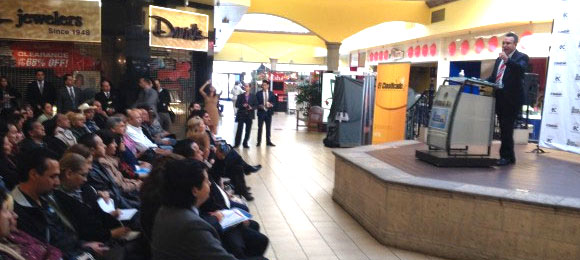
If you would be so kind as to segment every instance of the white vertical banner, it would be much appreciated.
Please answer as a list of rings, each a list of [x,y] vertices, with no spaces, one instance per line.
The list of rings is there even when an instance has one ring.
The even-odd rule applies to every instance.
[[[553,2],[557,5],[553,27],[549,69],[547,78],[540,139],[540,146],[558,149],[580,154],[580,25],[580,1],[574,0],[559,0]]]

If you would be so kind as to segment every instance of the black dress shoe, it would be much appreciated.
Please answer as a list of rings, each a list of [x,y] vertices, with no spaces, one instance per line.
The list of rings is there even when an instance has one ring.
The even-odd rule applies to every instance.
[[[268,141],[267,146],[275,147],[276,145],[271,142],[269,142]]]
[[[243,147],[245,148],[249,148],[251,147],[247,144],[243,144]]]
[[[248,201],[253,201],[254,199],[254,198],[251,194],[247,193],[248,194],[244,194],[243,197]]]
[[[506,166],[511,164],[515,164],[515,160],[513,159],[508,159],[503,158],[499,159],[496,163],[497,166]]]
[[[260,170],[263,167],[259,164],[255,166],[253,166],[249,165],[245,167],[245,171],[246,175],[248,175],[252,173],[254,173]]]
[[[259,142],[255,145],[257,146],[261,146],[261,143]]]
[[[233,146],[234,150],[236,148],[240,148],[238,147],[241,145],[237,144]]]

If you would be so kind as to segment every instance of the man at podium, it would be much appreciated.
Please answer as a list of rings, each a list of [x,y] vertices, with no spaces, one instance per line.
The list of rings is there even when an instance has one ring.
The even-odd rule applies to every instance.
[[[497,162],[497,166],[503,166],[511,164],[515,164],[516,160],[514,150],[513,132],[515,121],[522,106],[524,101],[524,91],[523,86],[525,71],[528,66],[529,56],[516,50],[519,37],[515,33],[509,32],[504,37],[502,44],[502,50],[495,62],[493,71],[487,81],[498,84],[499,88],[495,92],[496,104],[496,111],[500,126],[501,143],[500,152],[500,158]]]

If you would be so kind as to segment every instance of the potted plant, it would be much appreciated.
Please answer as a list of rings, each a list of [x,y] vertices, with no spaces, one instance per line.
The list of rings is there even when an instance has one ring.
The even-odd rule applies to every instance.
[[[302,104],[306,111],[306,116],[309,109],[313,106],[321,106],[321,85],[319,84],[306,83],[298,86],[298,93],[296,97],[296,105]]]

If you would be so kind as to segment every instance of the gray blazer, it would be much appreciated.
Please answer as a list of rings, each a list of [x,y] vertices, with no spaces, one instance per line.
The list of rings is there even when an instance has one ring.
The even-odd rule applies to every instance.
[[[192,210],[166,207],[161,207],[156,216],[153,228],[151,245],[152,253],[152,260],[237,260],[234,256],[228,253],[222,246],[217,233],[213,227],[198,216],[198,214]]]
[[[156,111],[157,111],[158,96],[158,92],[154,89],[150,88],[146,89],[143,89],[139,92],[138,97],[135,103],[132,107],[135,108],[142,105],[146,105]]]

